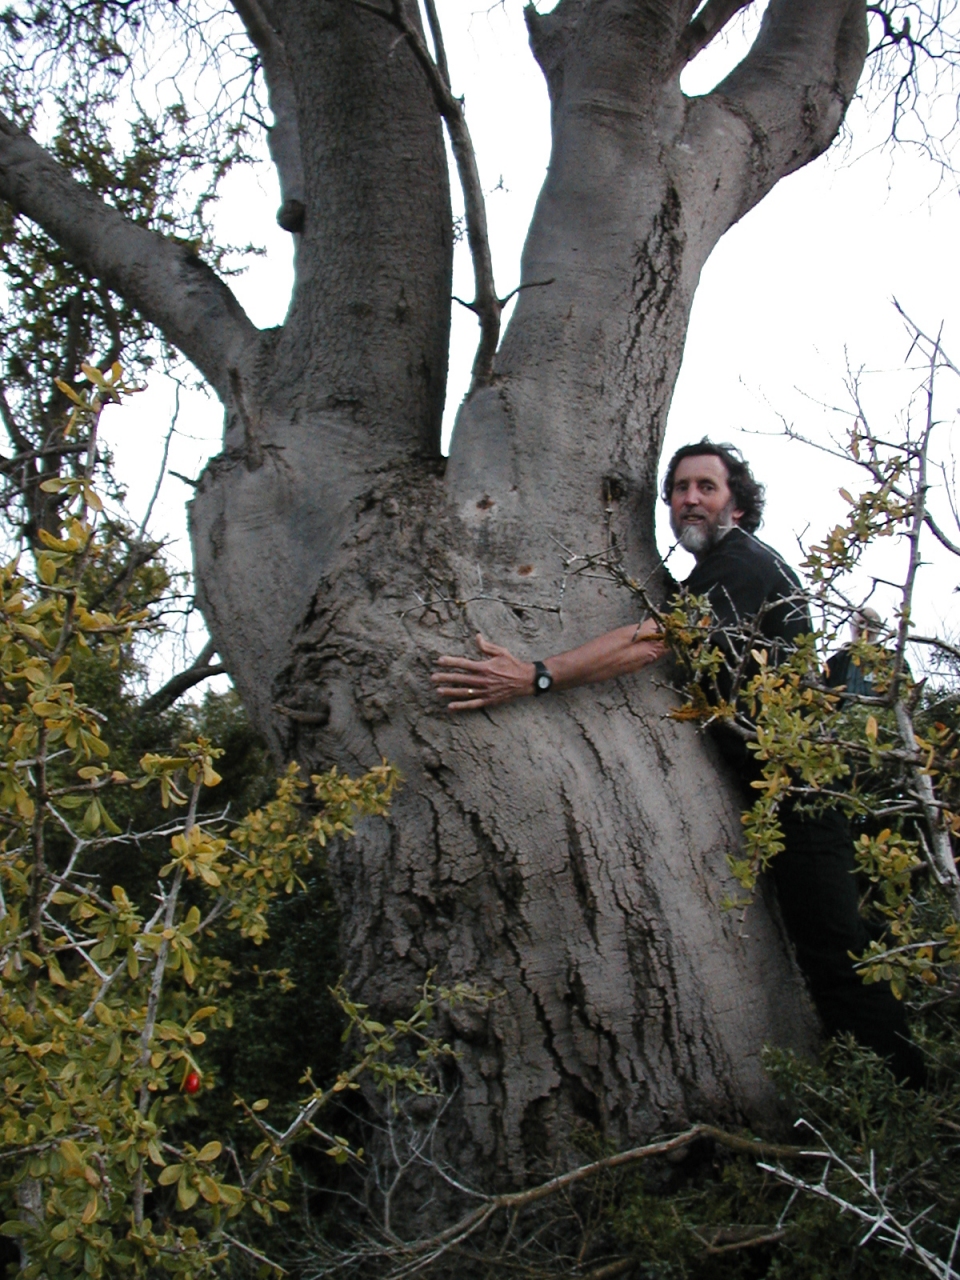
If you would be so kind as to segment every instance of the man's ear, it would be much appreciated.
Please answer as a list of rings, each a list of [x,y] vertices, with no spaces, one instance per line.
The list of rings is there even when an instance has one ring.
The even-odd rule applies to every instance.
[[[742,509],[736,509],[731,512],[731,519],[734,525],[739,525],[740,521],[745,513]]]

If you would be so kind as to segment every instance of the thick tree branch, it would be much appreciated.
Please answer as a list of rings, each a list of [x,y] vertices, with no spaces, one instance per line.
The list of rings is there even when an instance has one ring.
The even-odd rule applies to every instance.
[[[754,0],[707,0],[702,9],[683,31],[678,45],[676,59],[676,69],[679,70],[700,53],[722,30],[738,12],[752,4]]]
[[[259,54],[267,88],[270,109],[275,119],[267,134],[270,153],[278,174],[282,202],[277,214],[277,221],[285,231],[301,232],[305,216],[304,193],[304,177],[295,91],[283,40],[259,0],[232,0],[232,4]]]
[[[836,135],[854,93],[867,53],[866,14],[864,0],[772,0],[764,16],[759,34],[747,56],[709,97],[747,125],[750,133],[749,179],[740,216],[766,194],[779,179],[808,163],[828,147]]]
[[[388,20],[404,35],[426,76],[441,116],[446,124],[463,193],[467,237],[475,276],[475,296],[472,302],[464,304],[478,316],[481,334],[473,366],[469,395],[479,387],[489,384],[498,343],[503,302],[498,296],[495,288],[484,197],[471,136],[466,122],[462,100],[454,96],[450,88],[442,39],[436,13],[430,18],[434,41],[442,66],[433,60],[417,26],[408,17],[403,0],[394,0],[389,10],[366,0],[354,0],[359,6]]]
[[[78,266],[123,297],[189,358],[225,401],[229,395],[228,368],[244,364],[244,355],[259,335],[226,284],[187,247],[133,223],[72,178],[43,148],[0,112],[0,197],[43,228]]]
[[[158,714],[170,707],[175,701],[191,688],[214,675],[221,674],[227,670],[223,663],[210,663],[210,658],[216,654],[216,644],[211,640],[206,644],[190,667],[174,676],[154,694],[147,698],[141,706],[141,712],[148,714]]]

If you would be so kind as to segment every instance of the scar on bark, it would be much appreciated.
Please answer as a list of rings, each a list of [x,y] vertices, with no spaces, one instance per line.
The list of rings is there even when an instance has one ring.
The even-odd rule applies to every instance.
[[[259,440],[257,430],[247,409],[242,389],[242,384],[239,372],[235,367],[231,367],[228,372],[231,392],[244,428],[245,460],[248,471],[258,470],[263,464],[264,459],[262,446]]]

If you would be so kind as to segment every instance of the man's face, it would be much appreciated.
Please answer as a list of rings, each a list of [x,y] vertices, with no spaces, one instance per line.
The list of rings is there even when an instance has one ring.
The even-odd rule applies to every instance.
[[[670,498],[671,528],[683,548],[696,555],[702,554],[715,545],[729,528],[738,523],[743,514],[742,510],[735,507],[729,487],[727,470],[723,460],[714,455],[684,457],[677,465]]]

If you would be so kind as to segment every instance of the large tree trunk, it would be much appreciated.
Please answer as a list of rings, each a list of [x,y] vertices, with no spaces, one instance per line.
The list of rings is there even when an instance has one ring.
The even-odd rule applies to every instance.
[[[777,106],[790,121],[803,100],[810,137],[785,158],[781,139],[718,96],[693,104],[682,97],[672,67],[671,8],[615,2],[590,6],[565,0],[550,17],[532,20],[533,45],[552,86],[554,149],[523,259],[523,281],[553,281],[523,291],[488,387],[476,391],[460,411],[447,468],[376,452],[301,450],[299,431],[315,430],[319,404],[343,394],[327,351],[309,421],[277,423],[274,445],[297,454],[295,488],[312,494],[313,508],[291,498],[291,479],[273,466],[214,463],[193,506],[197,570],[205,613],[244,696],[285,756],[360,770],[386,756],[407,779],[388,821],[372,825],[334,861],[350,987],[386,1014],[401,1015],[427,970],[502,991],[485,1018],[454,1018],[462,1073],[461,1114],[474,1146],[467,1165],[521,1170],[548,1153],[579,1116],[625,1142],[699,1116],[769,1121],[775,1104],[759,1062],[763,1044],[809,1045],[813,1022],[782,938],[763,903],[752,907],[745,930],[719,904],[731,889],[724,861],[738,840],[738,801],[695,732],[666,720],[672,697],[646,676],[451,721],[433,697],[427,675],[436,653],[470,646],[478,629],[530,658],[560,651],[636,616],[634,603],[604,582],[566,572],[567,555],[599,551],[614,534],[632,572],[656,581],[653,516],[660,445],[698,273],[717,239],[783,172],[833,136],[844,106],[832,85],[792,82]],[[282,341],[298,353],[325,311],[303,286]],[[368,378],[362,405],[396,441],[409,415],[371,397]],[[841,6],[820,42],[834,51],[847,7],[863,26],[858,6]],[[258,403],[278,403],[272,369],[259,388]],[[253,651],[248,634],[258,625],[275,648]],[[313,251],[309,222],[300,254]]]
[[[32,143],[0,120],[0,191],[166,326],[215,384],[228,410],[225,451],[207,467],[191,511],[199,598],[214,639],[253,717],[283,758],[360,770],[388,757],[406,777],[388,820],[370,823],[331,863],[342,911],[348,986],[387,1015],[404,1013],[427,970],[501,991],[484,1017],[453,1014],[462,1081],[455,1127],[462,1165],[517,1174],[556,1149],[577,1116],[624,1142],[697,1116],[763,1123],[776,1109],[759,1061],[763,1044],[809,1045],[813,1018],[775,919],[759,900],[743,927],[719,905],[730,889],[724,856],[738,845],[738,798],[698,733],[667,719],[672,697],[650,674],[454,719],[434,699],[427,677],[435,654],[469,646],[479,629],[528,658],[549,655],[637,616],[633,602],[600,577],[570,573],[569,556],[600,551],[614,535],[631,573],[658,583],[653,524],[659,451],[698,274],[719,237],[784,175],[820,154],[836,133],[865,57],[863,0],[773,0],[751,54],[710,96],[689,101],[678,90],[679,69],[741,5],[710,0],[693,22],[694,0],[563,0],[548,17],[531,17],[532,46],[551,87],[554,147],[522,265],[523,291],[490,378],[462,406],[447,466],[438,453],[449,310],[451,226],[439,122],[425,75],[389,22],[347,0],[238,0],[237,8],[262,54],[279,120],[274,147],[286,192],[305,204],[294,301],[282,330],[257,335],[222,286],[174,256],[163,280],[144,284],[145,232],[124,254],[100,252],[80,213],[109,233],[114,215],[75,195],[73,218],[61,223],[43,202],[50,176]],[[168,296],[182,274],[179,309]]]

